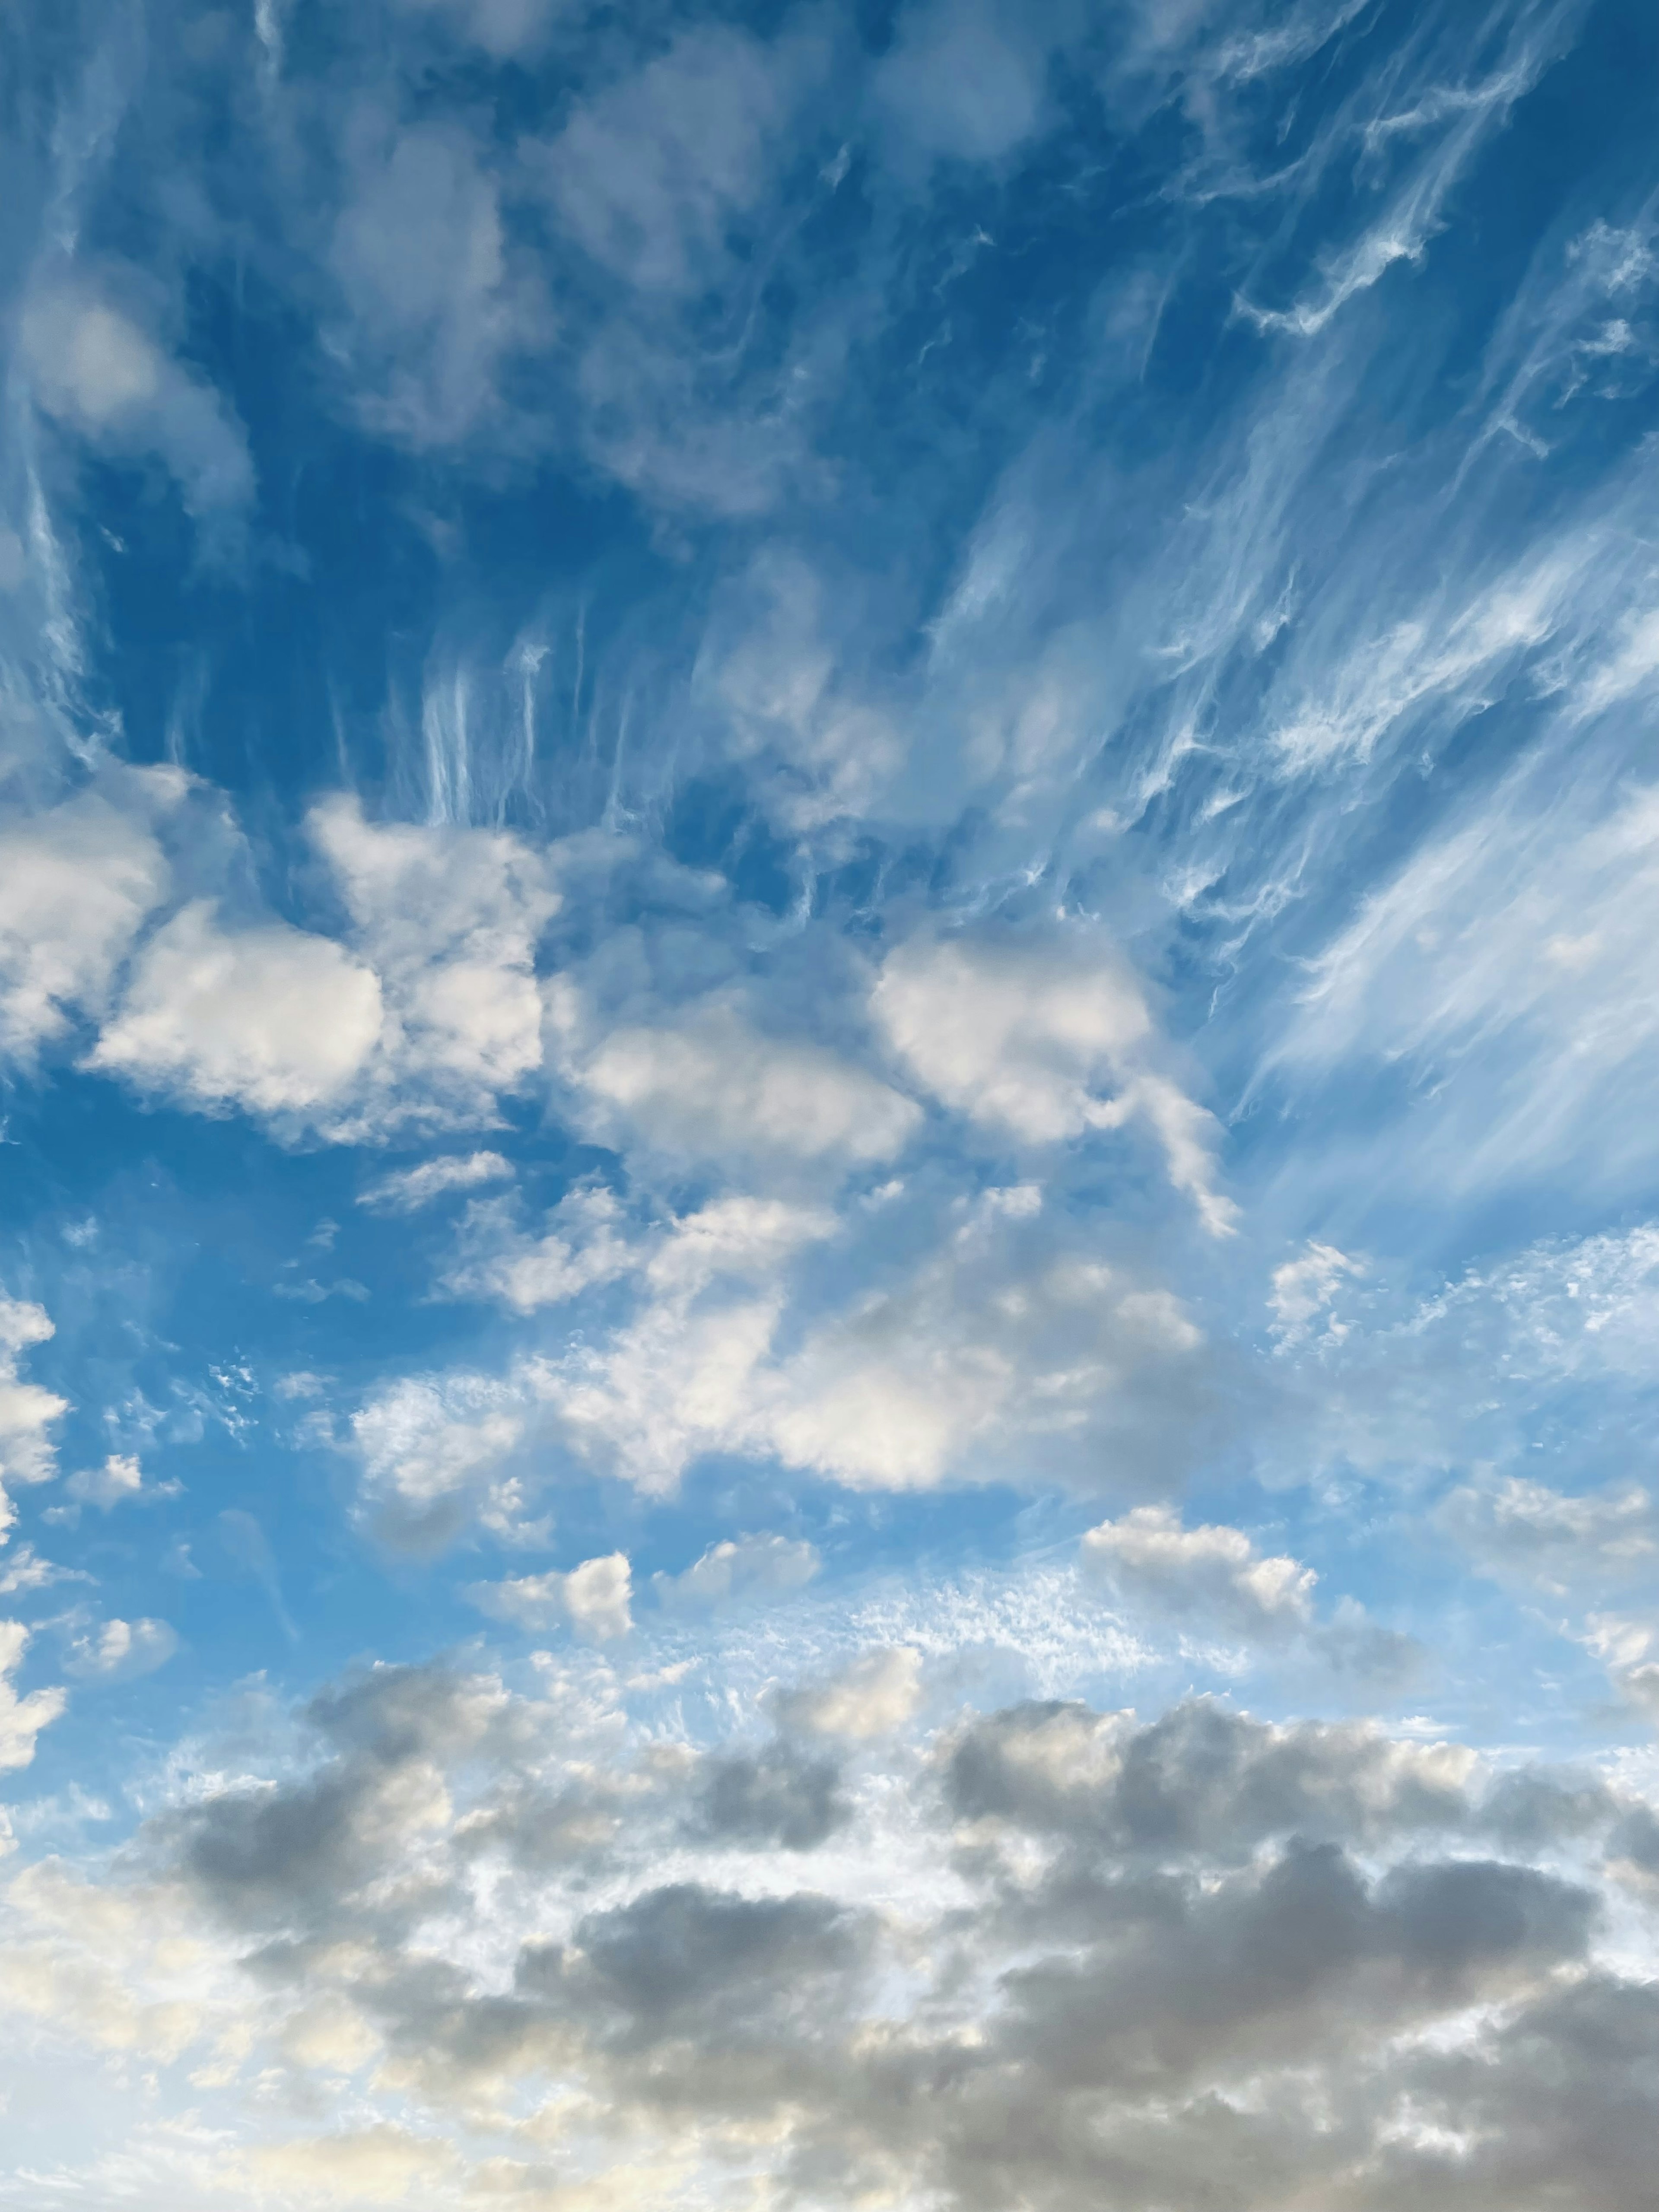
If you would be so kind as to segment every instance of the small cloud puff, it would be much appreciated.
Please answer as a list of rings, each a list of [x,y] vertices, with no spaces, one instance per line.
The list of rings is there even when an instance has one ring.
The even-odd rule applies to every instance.
[[[566,1622],[580,1635],[603,1643],[627,1635],[632,1630],[630,1564],[625,1553],[618,1553],[590,1559],[566,1573],[555,1571],[471,1586],[467,1594],[474,1604],[494,1618],[526,1629],[543,1628]]]
[[[57,1468],[52,1429],[69,1407],[67,1400],[21,1377],[20,1357],[30,1348],[52,1338],[55,1326],[39,1304],[0,1297],[0,1542],[3,1542],[15,1512],[3,1487],[7,1481],[35,1484],[49,1480]]]
[[[693,1565],[677,1576],[659,1572],[653,1577],[652,1586],[663,1607],[675,1610],[702,1610],[748,1597],[781,1595],[805,1587],[821,1571],[822,1557],[811,1542],[772,1534],[744,1534],[713,1543]]]
[[[137,1678],[159,1668],[178,1650],[179,1640],[176,1632],[165,1621],[146,1617],[131,1621],[112,1617],[97,1628],[73,1636],[64,1663],[67,1671],[82,1680],[109,1683]]]
[[[816,1685],[806,1685],[775,1697],[773,1705],[781,1725],[815,1735],[863,1742],[891,1734],[912,1717],[921,1696],[921,1656],[908,1647],[878,1647],[865,1652],[844,1668]]]
[[[247,506],[254,493],[254,474],[243,428],[219,392],[165,352],[134,317],[82,282],[63,282],[41,290],[26,308],[22,322],[22,353],[33,376],[34,398],[46,411],[106,453],[130,458],[153,453],[161,459],[179,483],[186,507],[198,522],[217,520]]]
[[[1048,1146],[1139,1121],[1148,1126],[1162,1147],[1171,1183],[1191,1198],[1206,1230],[1215,1235],[1231,1234],[1237,1209],[1214,1189],[1213,1119],[1153,1066],[1157,1041],[1143,994],[1119,957],[1103,943],[922,939],[901,945],[886,960],[872,994],[872,1012],[895,1053],[941,1103],[974,1121],[1029,1145]],[[1103,1082],[1116,1086],[1110,1097],[1099,1095]]]
[[[20,1698],[11,1680],[21,1662],[30,1639],[28,1630],[20,1622],[0,1620],[0,1771],[20,1769],[32,1763],[38,1734],[62,1714],[66,1701],[64,1691],[57,1687],[38,1690]]]
[[[1306,1628],[1310,1624],[1316,1573],[1286,1555],[1263,1556],[1243,1530],[1217,1524],[1185,1528],[1177,1512],[1164,1504],[1135,1508],[1121,1520],[1105,1522],[1085,1534],[1079,1554],[1085,1567],[1105,1574],[1123,1594],[1179,1613],[1196,1630],[1269,1637]]]

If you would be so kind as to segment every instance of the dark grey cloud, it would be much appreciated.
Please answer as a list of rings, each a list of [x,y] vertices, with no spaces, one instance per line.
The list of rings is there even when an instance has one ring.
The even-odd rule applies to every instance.
[[[708,1835],[737,1842],[777,1844],[788,1850],[811,1850],[847,1823],[851,1812],[840,1793],[841,1770],[832,1760],[808,1759],[787,1744],[774,1744],[756,1755],[731,1754],[709,1760],[701,1800],[702,1818]]]
[[[605,2166],[691,2130],[716,2191],[763,2154],[781,2185],[826,2207],[897,2189],[960,2212],[1205,2204],[1260,2212],[1299,2199],[1364,2212],[1461,2203],[1510,2212],[1573,2204],[1634,2212],[1656,2032],[1653,1992],[1599,1964],[1602,1860],[1627,1897],[1659,1864],[1656,1815],[1594,1773],[1532,1765],[1494,1778],[1469,1754],[1347,1723],[1271,1724],[1200,1698],[1147,1721],[1073,1702],[1030,1703],[963,1722],[922,1755],[865,1750],[855,1795],[835,1761],[789,1740],[708,1749],[624,1735],[565,1690],[538,1704],[485,1675],[437,1666],[374,1668],[310,1701],[281,1765],[153,1822],[149,1858],[244,1944],[247,1985],[285,2019],[344,2003],[384,2053],[385,2076],[462,2127],[555,2081],[605,2122],[589,2150]],[[805,1881],[802,1853],[836,1837]]]

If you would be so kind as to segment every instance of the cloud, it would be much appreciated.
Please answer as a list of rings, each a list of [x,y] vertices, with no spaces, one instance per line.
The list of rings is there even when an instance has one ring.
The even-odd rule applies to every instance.
[[[1125,1596],[1150,1601],[1189,1620],[1198,1631],[1273,1637],[1304,1630],[1310,1625],[1315,1572],[1288,1555],[1262,1556],[1243,1530],[1211,1524],[1186,1529],[1174,1508],[1155,1505],[1137,1507],[1118,1522],[1108,1521],[1088,1531],[1081,1540],[1080,1557],[1085,1567],[1105,1575]]]
[[[778,1698],[775,1706],[781,1724],[817,1735],[862,1742],[884,1736],[902,1727],[913,1716],[921,1696],[921,1659],[917,1650],[901,1647],[871,1650],[824,1682],[800,1686]]]
[[[16,1770],[32,1763],[38,1734],[62,1714],[67,1694],[60,1688],[43,1688],[19,1697],[12,1680],[30,1641],[29,1632],[21,1623],[0,1620],[0,1770]]]
[[[519,1088],[542,1063],[542,1006],[534,975],[535,951],[542,929],[561,904],[545,857],[505,831],[368,823],[355,800],[342,794],[317,805],[307,817],[307,832],[330,868],[351,918],[359,951],[379,977],[386,1016],[378,1076],[384,1097],[368,1106],[366,1127],[372,1131],[402,1115],[441,1121],[489,1118],[497,1093]],[[449,793],[463,818],[467,806],[464,790]]]
[[[165,1621],[147,1617],[131,1621],[112,1617],[94,1630],[72,1637],[64,1664],[66,1671],[82,1680],[111,1683],[143,1676],[165,1664],[177,1651],[179,1641],[177,1632]]]
[[[469,1595],[475,1604],[493,1617],[527,1630],[568,1622],[578,1633],[604,1643],[632,1632],[630,1565],[625,1554],[618,1553],[589,1560],[566,1573],[554,1571],[472,1586]]]
[[[15,1511],[3,1488],[6,1482],[36,1484],[50,1480],[56,1471],[55,1447],[50,1431],[70,1407],[66,1400],[37,1384],[23,1381],[19,1372],[21,1357],[34,1346],[50,1340],[56,1331],[49,1316],[39,1304],[0,1297],[0,1542],[4,1540]]]
[[[234,1104],[264,1114],[298,1115],[327,1107],[343,1097],[368,1061],[382,1031],[381,988],[375,976],[330,939],[277,922],[226,930],[212,902],[196,900],[185,907],[152,938],[137,960],[124,1001],[86,1059],[91,1069],[121,1074],[143,1087],[173,1092],[206,1111]]]
[[[184,780],[167,769],[134,769],[108,793],[95,788],[0,832],[0,1048],[27,1066],[43,1045],[65,1035],[76,1014],[104,1011],[115,975],[144,921],[165,896],[171,875],[167,861],[143,812],[166,813],[181,797]],[[112,797],[137,795],[137,807],[112,804]]]
[[[336,220],[326,257],[342,310],[329,331],[329,348],[351,374],[357,407],[367,428],[421,451],[461,441],[497,411],[496,377],[504,357],[547,336],[548,315],[538,279],[519,265],[503,215],[500,184],[481,157],[484,150],[463,127],[437,118],[398,128],[367,104],[355,116],[346,147],[347,195]]]
[[[986,0],[952,4],[934,3],[908,8],[901,15],[897,36],[874,76],[874,94],[896,143],[896,159],[914,146],[926,155],[975,162],[997,162],[1022,145],[1036,131],[1044,108],[1047,53],[1033,34],[1036,26],[1018,10],[1002,10]]]
[[[781,1596],[806,1586],[822,1570],[821,1554],[812,1543],[771,1534],[743,1535],[713,1542],[692,1565],[678,1575],[654,1574],[651,1584],[659,1603],[673,1611],[696,1611],[750,1598]]]
[[[498,1526],[514,1516],[522,1497],[519,1487],[501,1471],[526,1432],[526,1417],[521,1395],[512,1384],[460,1372],[441,1378],[410,1377],[377,1391],[351,1418],[353,1445],[360,1463],[359,1512],[370,1528],[395,1545],[419,1550],[437,1548],[452,1538],[471,1508]]]
[[[580,1185],[570,1191],[548,1215],[549,1229],[541,1237],[527,1237],[519,1229],[514,1208],[508,1200],[473,1201],[458,1234],[458,1256],[440,1278],[440,1289],[454,1297],[495,1299],[521,1315],[572,1299],[588,1288],[634,1271],[644,1262],[641,1249],[617,1232],[623,1212],[614,1194],[602,1186]]]
[[[840,1771],[832,1761],[807,1759],[788,1744],[774,1744],[757,1755],[725,1754],[708,1760],[699,1808],[702,1832],[719,1841],[756,1847],[770,1845],[791,1851],[811,1850],[848,1824],[852,1813],[839,1792]]]
[[[757,43],[723,26],[690,27],[641,70],[582,102],[545,154],[545,183],[564,229],[596,261],[641,292],[683,295],[707,285],[724,264],[728,233],[768,181],[772,145],[788,113],[788,59],[769,54]]]
[[[1028,1145],[1051,1146],[1143,1117],[1163,1145],[1170,1181],[1194,1199],[1204,1224],[1213,1234],[1229,1231],[1234,1208],[1212,1189],[1212,1119],[1146,1061],[1154,1037],[1143,994],[1109,947],[1090,944],[996,943],[922,938],[890,954],[872,993],[872,1009],[895,1053],[947,1107]],[[1099,1096],[1102,1079],[1119,1085],[1115,1096]]]
[[[78,1505],[89,1505],[106,1514],[119,1504],[149,1504],[179,1495],[183,1486],[176,1480],[145,1485],[139,1460],[132,1455],[110,1455],[99,1468],[78,1470],[70,1474],[64,1485],[65,1494]]]
[[[100,450],[120,457],[157,454],[178,482],[185,506],[198,523],[214,523],[246,507],[254,496],[254,476],[245,433],[232,410],[211,385],[176,362],[122,308],[83,282],[66,280],[40,288],[23,311],[21,348],[39,404]]]
[[[1317,1316],[1329,1309],[1344,1279],[1363,1276],[1368,1272],[1366,1261],[1349,1257],[1334,1246],[1310,1240],[1304,1254],[1297,1259],[1282,1263],[1273,1272],[1271,1300],[1274,1331],[1283,1346],[1304,1342]],[[1327,1324],[1326,1335],[1334,1342],[1346,1333],[1343,1325],[1333,1320]]]
[[[1459,1485],[1443,1500],[1435,1515],[1439,1526],[1459,1542],[1483,1571],[1502,1577],[1515,1577],[1559,1594],[1647,1574],[1659,1554],[1659,1507],[1643,1485],[1628,1480],[1576,1494],[1563,1493],[1534,1480],[1512,1474],[1478,1485]]]
[[[967,1715],[921,1748],[888,1754],[866,1727],[859,1779],[785,1741],[693,1748],[622,1727],[590,1656],[544,1698],[444,1667],[374,1667],[289,1716],[237,1717],[241,1759],[150,1815],[134,1850],[95,1882],[47,1862],[15,1881],[0,1968],[9,2001],[67,2038],[169,2059],[191,2049],[192,2105],[214,2117],[219,2186],[369,2196],[419,2186],[509,2203],[545,2201],[543,2129],[607,2201],[661,2202],[665,2172],[681,2195],[811,2174],[824,2203],[867,2202],[873,2178],[967,2212],[1018,2199],[1050,2212],[1104,2192],[1138,2212],[1189,2197],[1249,2153],[1262,2202],[1342,2193],[1356,2172],[1389,2180],[1375,2203],[1499,2203],[1528,2209],[1502,2129],[1441,2172],[1439,2138],[1401,2130],[1401,2110],[1492,2119],[1524,2108],[1534,2161],[1552,2183],[1632,2172],[1618,2125],[1604,2157],[1582,2124],[1598,2033],[1613,2117],[1647,2076],[1659,2025],[1644,1984],[1595,1960],[1597,1888],[1524,1860],[1482,1855],[1528,1784],[1532,1849],[1644,1850],[1639,1808],[1611,1791],[1571,1791],[1538,1762],[1499,1783],[1456,1747],[1392,1740],[1374,1725],[1271,1724],[1195,1699],[1149,1720],[1058,1701]],[[338,2093],[342,2071],[356,2071],[350,2118],[327,2137],[245,2111],[238,2076],[297,2099]],[[530,2115],[503,2166],[501,2112]]]
[[[612,1029],[576,1066],[576,1079],[598,1112],[599,1127],[616,1122],[668,1154],[698,1158],[790,1158],[862,1164],[890,1159],[921,1125],[921,1109],[904,1096],[818,1044],[763,1037],[730,1008],[715,1007],[686,1023],[670,1027]]]
[[[499,1152],[487,1150],[434,1158],[382,1177],[361,1194],[359,1203],[374,1209],[392,1212],[411,1212],[453,1191],[473,1189],[483,1184],[512,1179],[513,1165]]]

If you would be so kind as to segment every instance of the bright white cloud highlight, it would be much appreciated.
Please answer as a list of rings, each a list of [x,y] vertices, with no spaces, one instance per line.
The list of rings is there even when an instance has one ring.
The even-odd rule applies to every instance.
[[[176,1092],[205,1109],[236,1104],[270,1115],[306,1114],[339,1099],[363,1068],[381,1035],[382,997],[376,977],[331,940],[277,922],[226,929],[211,902],[197,901],[185,907],[154,937],[140,956],[123,1003],[88,1057],[88,1066],[125,1076],[141,1086]]]
[[[62,1714],[66,1700],[65,1692],[56,1687],[40,1689],[19,1697],[12,1679],[21,1663],[30,1639],[28,1628],[18,1621],[0,1620],[0,1771],[24,1768],[33,1761],[38,1734]]]
[[[52,1429],[70,1407],[67,1400],[21,1376],[21,1360],[31,1347],[52,1339],[55,1327],[44,1309],[36,1303],[0,1297],[0,1542],[3,1542],[15,1516],[15,1508],[4,1491],[7,1483],[38,1484],[50,1479],[57,1469]]]
[[[566,1622],[580,1634],[604,1643],[628,1634],[632,1629],[630,1565],[626,1555],[619,1553],[591,1559],[566,1573],[554,1571],[471,1586],[471,1601],[495,1618],[528,1630]]]
[[[1149,1123],[1164,1149],[1170,1181],[1193,1198],[1206,1226],[1218,1235],[1231,1229],[1234,1209],[1213,1189],[1212,1120],[1147,1061],[1156,1041],[1144,996],[1120,962],[1103,946],[1039,941],[1002,944],[921,938],[899,948],[885,962],[872,994],[872,1009],[895,1053],[943,1103],[975,1121],[1026,1144],[1045,1146],[1074,1139],[1091,1130],[1117,1129],[1137,1117]]]

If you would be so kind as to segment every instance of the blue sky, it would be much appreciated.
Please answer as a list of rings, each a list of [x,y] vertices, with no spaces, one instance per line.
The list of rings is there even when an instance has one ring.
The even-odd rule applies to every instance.
[[[980,0],[600,9],[579,0],[270,0],[223,8],[98,1],[15,10],[2,32],[0,549],[0,1737],[6,2204],[930,2207],[1632,2207],[1646,2202],[1659,2043],[1659,1614],[1653,1418],[1659,1377],[1659,799],[1651,744],[1659,684],[1659,27],[1626,0],[1403,7],[1359,0]]]

